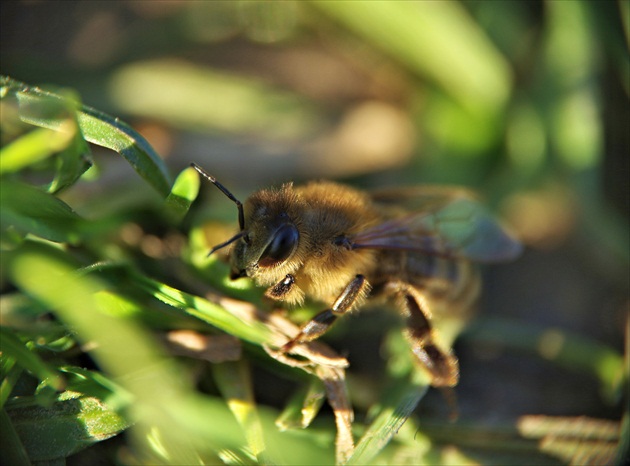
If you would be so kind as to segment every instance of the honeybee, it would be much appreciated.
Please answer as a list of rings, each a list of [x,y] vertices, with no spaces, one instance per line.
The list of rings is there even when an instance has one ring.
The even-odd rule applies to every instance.
[[[243,205],[221,183],[193,162],[192,167],[224,193],[238,207],[239,231],[235,236],[213,248],[210,253],[232,244],[230,253],[231,279],[249,277],[259,286],[267,287],[266,297],[292,304],[301,304],[306,297],[331,305],[303,325],[298,334],[279,349],[289,353],[295,345],[317,339],[327,331],[339,317],[360,306],[367,298],[382,296],[392,301],[406,320],[405,336],[413,353],[430,374],[432,386],[453,388],[459,379],[458,361],[451,349],[439,346],[431,321],[433,313],[472,307],[480,292],[480,280],[476,263],[505,261],[518,257],[522,248],[466,190],[440,188],[409,188],[370,193],[332,182],[316,181],[299,187],[287,182],[278,189],[263,189],[253,193]]]

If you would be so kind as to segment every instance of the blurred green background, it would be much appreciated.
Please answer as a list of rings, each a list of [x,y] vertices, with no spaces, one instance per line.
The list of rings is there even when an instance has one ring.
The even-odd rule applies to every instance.
[[[522,415],[582,416],[619,421],[624,413],[618,363],[610,372],[602,361],[618,360],[626,353],[629,279],[630,69],[629,55],[630,7],[628,2],[526,1],[413,2],[163,1],[16,1],[3,3],[0,18],[0,72],[28,84],[76,93],[83,103],[123,119],[145,137],[174,175],[194,161],[214,175],[241,200],[257,188],[284,181],[329,178],[368,188],[429,183],[464,185],[476,190],[528,247],[523,257],[511,264],[487,268],[484,293],[478,316],[454,346],[461,363],[461,382],[457,389],[461,425],[478,429],[514,424]],[[236,209],[217,191],[207,186],[182,224],[174,226],[159,215],[161,198],[116,153],[93,145],[94,168],[58,196],[87,219],[117,219],[119,226],[108,231],[134,252],[126,256],[150,277],[194,294],[206,292],[198,277],[192,282],[178,264],[190,233],[203,231],[210,246],[227,238],[236,224]],[[350,358],[351,398],[361,421],[377,396],[359,386],[374,386],[385,363],[379,349],[389,317],[380,311],[351,316],[326,341]],[[439,393],[429,392],[415,414],[421,424],[428,418],[426,433],[440,445],[460,442],[493,452],[483,462],[500,462],[489,441],[441,426],[449,412]],[[293,386],[254,366],[253,391],[263,405],[280,409]],[[68,464],[84,464],[106,451],[107,460],[126,461],[124,439],[120,435],[68,459]],[[119,254],[105,242],[98,247],[80,243],[78,256],[110,260]],[[2,106],[3,146],[11,142],[9,106]],[[46,165],[26,174],[34,184],[46,181]],[[3,294],[15,292],[15,282],[3,277]],[[440,450],[442,462],[469,460],[447,456],[453,450]],[[201,390],[217,392],[212,383]],[[555,456],[568,463],[572,456]],[[3,325],[14,325],[3,315]]]

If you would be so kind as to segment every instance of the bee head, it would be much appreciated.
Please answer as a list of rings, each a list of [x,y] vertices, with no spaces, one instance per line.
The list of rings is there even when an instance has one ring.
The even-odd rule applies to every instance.
[[[190,165],[205,178],[216,186],[231,200],[237,205],[240,231],[230,239],[212,248],[208,255],[233,243],[235,244],[231,252],[231,271],[230,278],[235,279],[247,276],[253,277],[262,271],[276,267],[287,261],[297,249],[300,237],[298,229],[286,213],[291,201],[292,185],[286,185],[279,191],[260,191],[250,198],[247,203],[249,215],[245,216],[243,204],[231,194],[231,192],[199,166],[193,163]]]
[[[299,241],[299,233],[297,227],[289,221],[267,225],[260,225],[256,228],[250,229],[235,245],[231,253],[231,278],[234,279],[246,276],[252,277],[264,271],[281,265],[291,257],[297,248]],[[253,227],[260,222],[252,222]]]
[[[278,201],[274,191],[264,190],[253,195],[246,203],[246,233],[235,244],[231,254],[231,278],[235,279],[246,276],[253,277],[279,267],[291,258],[297,249],[300,239],[300,233],[295,223],[289,216],[283,203]]]

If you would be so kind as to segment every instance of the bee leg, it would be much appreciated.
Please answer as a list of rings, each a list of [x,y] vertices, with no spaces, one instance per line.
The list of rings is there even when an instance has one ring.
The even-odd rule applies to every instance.
[[[265,294],[269,297],[276,300],[281,300],[285,296],[292,290],[295,283],[295,278],[292,274],[288,274],[275,285],[271,287],[267,290]]]
[[[367,292],[369,285],[367,281],[363,275],[357,275],[344,289],[338,297],[331,308],[325,310],[317,314],[309,321],[302,326],[298,335],[282,346],[281,351],[286,353],[297,344],[311,341],[316,339],[328,331],[337,318],[351,309],[356,303]]]
[[[458,362],[456,357],[449,351],[445,352],[437,346],[434,340],[434,331],[427,313],[423,310],[417,297],[412,292],[404,292],[404,303],[408,311],[407,322],[407,327],[405,335],[411,346],[413,352],[430,373],[432,377],[431,384],[436,387],[453,387],[457,384],[459,376]]]

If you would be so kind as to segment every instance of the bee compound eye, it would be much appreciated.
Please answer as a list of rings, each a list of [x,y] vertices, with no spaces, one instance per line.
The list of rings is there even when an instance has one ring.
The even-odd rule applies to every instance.
[[[259,261],[259,266],[264,267],[272,266],[284,261],[292,254],[297,246],[299,239],[299,234],[297,228],[292,224],[285,224],[276,231],[271,241],[264,251]]]

